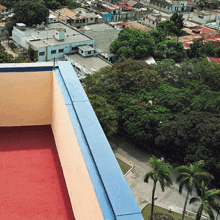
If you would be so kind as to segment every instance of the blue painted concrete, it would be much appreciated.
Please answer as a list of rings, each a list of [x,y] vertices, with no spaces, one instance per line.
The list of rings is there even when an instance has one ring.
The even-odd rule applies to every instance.
[[[80,146],[97,196],[103,215],[105,219],[131,220],[143,220],[140,210],[134,198],[118,164],[116,159],[108,142],[97,118],[76,74],[71,65],[70,62],[66,62],[58,62],[59,71],[55,71],[59,86],[63,95],[78,141]]]

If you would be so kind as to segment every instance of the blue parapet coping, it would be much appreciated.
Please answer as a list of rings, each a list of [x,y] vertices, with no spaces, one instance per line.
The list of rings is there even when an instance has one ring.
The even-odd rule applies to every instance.
[[[69,61],[58,62],[58,68],[55,68],[55,74],[61,91],[75,132],[92,182],[105,220],[113,219],[124,220],[143,220],[140,210],[128,185],[125,179],[114,155],[105,135],[82,86]]]

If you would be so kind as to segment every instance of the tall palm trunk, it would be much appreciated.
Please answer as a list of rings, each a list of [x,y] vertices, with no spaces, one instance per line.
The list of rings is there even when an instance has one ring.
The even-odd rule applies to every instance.
[[[152,194],[152,200],[151,211],[151,215],[150,220],[153,220],[153,216],[154,204],[154,198],[156,187],[156,183],[158,182],[154,181],[154,184]]]
[[[189,191],[188,190],[185,202],[182,216],[182,220],[184,220],[185,212],[186,208],[189,195]]]
[[[203,204],[201,204],[199,208],[199,210],[196,217],[196,220],[200,220],[201,218],[202,213],[203,209]]]

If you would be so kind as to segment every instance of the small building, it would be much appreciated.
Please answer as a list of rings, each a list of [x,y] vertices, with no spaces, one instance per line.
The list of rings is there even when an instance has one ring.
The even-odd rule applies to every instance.
[[[134,8],[142,8],[145,6],[140,2],[138,2],[131,0],[126,3],[130,5]]]
[[[0,4],[0,13],[2,13],[6,11],[7,9],[8,8]]]
[[[86,57],[95,55],[94,54],[95,49],[93,47],[86,45],[82,46],[78,46],[78,53],[83,56]]]
[[[1,22],[3,23],[0,23],[0,37],[7,36],[7,32],[8,33],[6,29],[5,28],[5,22]]]
[[[160,14],[151,14],[147,16],[142,18],[142,22],[141,20],[142,24],[143,24],[151,28],[156,29],[157,24],[161,21],[162,15]]]
[[[172,11],[175,12],[181,12],[188,11],[187,8],[188,10],[187,3],[189,2],[185,1],[174,1],[170,2],[172,5]]]

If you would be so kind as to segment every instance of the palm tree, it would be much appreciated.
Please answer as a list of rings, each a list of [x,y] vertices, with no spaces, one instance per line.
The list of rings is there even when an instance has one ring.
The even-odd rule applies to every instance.
[[[214,200],[217,195],[220,195],[220,190],[212,189],[213,190],[208,190],[208,189],[204,182],[202,182],[199,190],[198,191],[199,196],[194,197],[190,199],[190,204],[196,202],[201,201],[196,217],[196,220],[200,220],[201,218],[202,212],[203,210],[209,215],[211,220],[214,220],[214,216],[213,211],[212,209],[216,210],[219,214],[220,208],[220,204]]]
[[[176,180],[179,184],[179,192],[181,195],[184,186],[186,187],[187,191],[187,195],[185,201],[182,217],[182,220],[184,219],[185,212],[187,203],[188,201],[189,195],[192,195],[192,191],[194,187],[197,188],[199,188],[200,183],[204,180],[207,185],[214,177],[212,175],[202,169],[204,165],[204,161],[201,160],[193,164],[190,164],[186,166],[181,166],[176,168],[176,172],[177,171],[181,173],[178,175]]]
[[[154,184],[153,187],[152,196],[151,215],[150,219],[152,220],[153,218],[154,201],[154,197],[156,188],[157,181],[159,181],[161,187],[163,192],[165,189],[165,184],[166,182],[172,184],[171,174],[172,168],[172,166],[167,163],[165,163],[164,158],[158,159],[154,156],[153,155],[151,159],[150,157],[150,163],[153,169],[153,170],[149,172],[145,175],[144,182],[148,183],[149,177],[153,180]]]

